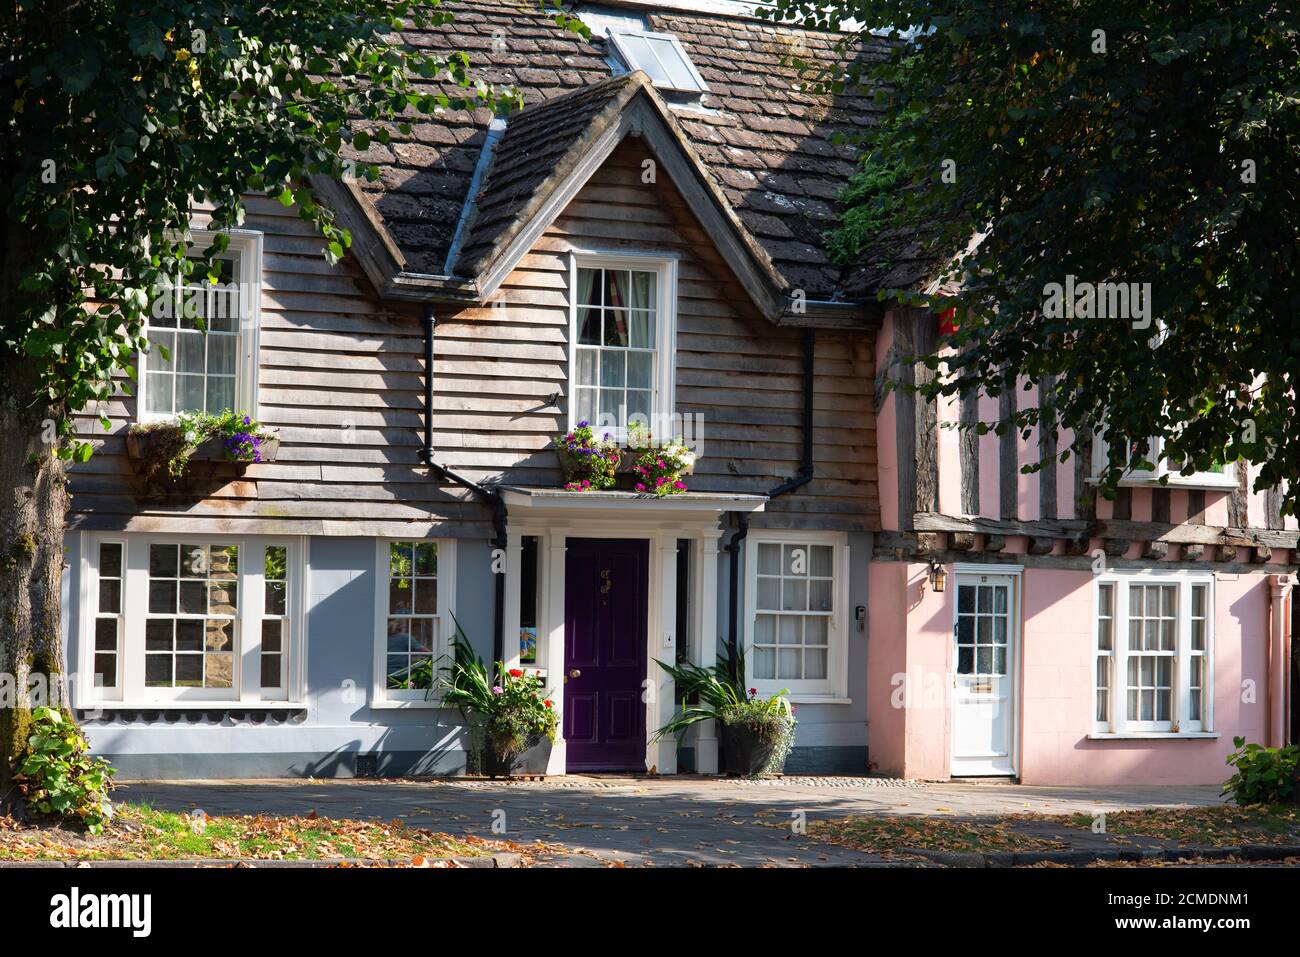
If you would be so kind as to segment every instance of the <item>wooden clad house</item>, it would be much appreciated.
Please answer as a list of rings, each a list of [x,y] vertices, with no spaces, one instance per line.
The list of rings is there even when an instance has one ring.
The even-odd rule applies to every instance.
[[[82,424],[98,451],[74,476],[74,513],[69,534],[69,664],[92,742],[130,776],[452,773],[466,766],[460,715],[389,676],[445,653],[458,622],[484,658],[543,670],[562,715],[562,733],[548,770],[718,768],[715,728],[681,743],[651,739],[676,706],[672,684],[655,659],[710,661],[722,640],[745,641],[755,688],[792,691],[802,720],[791,767],[861,772],[867,763],[865,619],[867,568],[879,519],[872,383],[879,309],[841,300],[822,237],[854,157],[833,135],[870,115],[867,100],[822,101],[801,92],[785,57],[800,50],[826,58],[835,37],[772,27],[752,18],[621,5],[592,8],[593,40],[586,43],[526,2],[452,3],[453,26],[409,37],[416,45],[468,50],[481,77],[521,88],[528,107],[506,118],[449,113],[423,119],[361,157],[379,166],[380,181],[315,184],[354,235],[353,254],[333,268],[293,209],[252,196],[246,226],[233,236],[230,273],[249,309],[238,327],[213,323],[207,336],[163,318],[149,336],[170,351],[145,358],[140,390]],[[656,434],[679,433],[699,454],[687,493],[661,498],[626,491],[566,492],[552,440],[592,414],[646,412]],[[132,424],[223,406],[244,410],[280,435],[276,459],[241,470],[195,462],[196,479],[163,494],[143,479],[126,441]]]
[[[81,422],[97,453],[74,471],[65,602],[73,697],[94,746],[130,777],[338,776],[462,772],[469,742],[459,714],[393,677],[444,655],[458,625],[483,657],[544,672],[562,721],[547,771],[717,771],[717,729],[702,725],[681,742],[653,737],[676,707],[672,682],[655,661],[713,662],[724,641],[744,647],[750,684],[763,694],[789,689],[800,721],[788,771],[1003,776],[1039,783],[1219,780],[1232,735],[1285,740],[1289,715],[1289,577],[1298,531],[1270,493],[1250,494],[1236,470],[1157,485],[1158,475],[1134,475],[1113,504],[1095,496],[1089,462],[1027,476],[1018,470],[1071,436],[981,437],[944,426],[1006,417],[996,398],[932,405],[882,384],[928,374],[900,359],[938,335],[935,317],[879,304],[875,289],[923,281],[926,265],[897,256],[840,268],[825,239],[857,156],[835,134],[874,123],[880,104],[854,92],[822,98],[804,90],[792,63],[831,64],[838,35],[771,25],[732,0],[608,0],[573,5],[593,33],[589,41],[563,29],[528,0],[453,0],[454,24],[406,35],[418,47],[468,51],[475,76],[522,90],[526,108],[505,118],[454,112],[419,118],[358,157],[379,167],[379,180],[313,184],[354,236],[353,250],[335,267],[295,210],[256,196],[226,258],[239,321],[212,322],[206,335],[163,315],[148,333],[159,349],[141,358],[140,387]],[[698,454],[683,495],[566,490],[553,440],[587,418],[618,435],[632,413],[645,414],[657,436],[681,436]],[[280,436],[274,459],[245,467],[199,461],[179,487],[146,479],[131,426],[224,407],[247,412]]]

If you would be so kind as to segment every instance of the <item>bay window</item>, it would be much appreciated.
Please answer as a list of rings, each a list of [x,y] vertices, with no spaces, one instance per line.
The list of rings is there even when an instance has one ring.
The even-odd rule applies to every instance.
[[[787,689],[798,699],[841,699],[847,694],[846,625],[848,546],[842,533],[778,532],[765,530],[751,532],[746,545],[747,588],[746,661],[749,683],[765,695]]]
[[[1212,668],[1211,664],[1213,579],[1207,572],[1114,572],[1099,576],[1096,583],[1094,732],[1100,734],[1169,734],[1209,732],[1212,727]]]
[[[253,705],[266,701],[288,701],[300,688],[295,666],[301,655],[296,638],[303,613],[303,546],[301,541],[242,536],[173,535],[105,537],[87,532],[82,548],[83,624],[79,658],[81,706],[116,704],[126,707]]]

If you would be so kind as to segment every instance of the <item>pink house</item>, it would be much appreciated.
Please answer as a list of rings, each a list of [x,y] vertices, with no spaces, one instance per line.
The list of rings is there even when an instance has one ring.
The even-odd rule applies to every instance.
[[[1082,454],[1039,473],[1023,474],[1021,468],[1070,446],[1069,434],[982,435],[955,427],[962,421],[995,423],[1011,412],[1010,402],[1036,402],[1036,390],[929,403],[918,395],[877,389],[882,527],[870,566],[868,717],[871,763],[877,770],[925,779],[1002,776],[1040,785],[1221,783],[1234,736],[1277,746],[1293,739],[1296,714],[1291,697],[1291,574],[1297,542],[1296,519],[1281,516],[1276,492],[1251,492],[1254,474],[1241,463],[1190,476],[1134,471],[1109,502],[1091,487],[1104,453],[1104,436],[1088,437]],[[877,342],[878,385],[888,376],[907,384],[930,372],[899,361],[936,341],[936,316],[897,307],[886,314]]]

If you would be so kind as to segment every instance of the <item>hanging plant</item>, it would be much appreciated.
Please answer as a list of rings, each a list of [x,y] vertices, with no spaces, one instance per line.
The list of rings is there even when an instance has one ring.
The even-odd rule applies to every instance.
[[[228,462],[250,464],[274,461],[279,445],[278,435],[262,426],[247,413],[225,410],[220,413],[183,412],[174,419],[133,425],[127,435],[128,453],[143,464],[142,473],[150,481],[167,479],[174,483],[185,477],[191,460]]]
[[[588,420],[582,420],[570,432],[553,440],[565,479],[565,491],[587,491],[608,489],[614,486],[616,473],[622,454],[618,446],[607,433],[598,440]]]

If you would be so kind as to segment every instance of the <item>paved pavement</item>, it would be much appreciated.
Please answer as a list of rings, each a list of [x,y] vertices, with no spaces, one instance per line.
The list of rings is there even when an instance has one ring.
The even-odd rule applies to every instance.
[[[300,816],[312,810],[325,817],[395,820],[448,833],[477,835],[504,836],[523,843],[538,840],[560,843],[591,857],[637,865],[844,866],[876,864],[880,859],[857,851],[809,841],[791,826],[801,812],[811,819],[855,815],[941,815],[967,818],[1030,812],[1057,814],[1168,806],[1206,806],[1220,803],[1217,787],[1153,787],[1057,788],[994,784],[899,782],[868,778],[793,778],[756,782],[678,776],[673,778],[573,777],[542,782],[501,783],[469,780],[379,781],[229,781],[124,783],[114,797],[175,811],[201,808],[210,815],[263,813]]]

